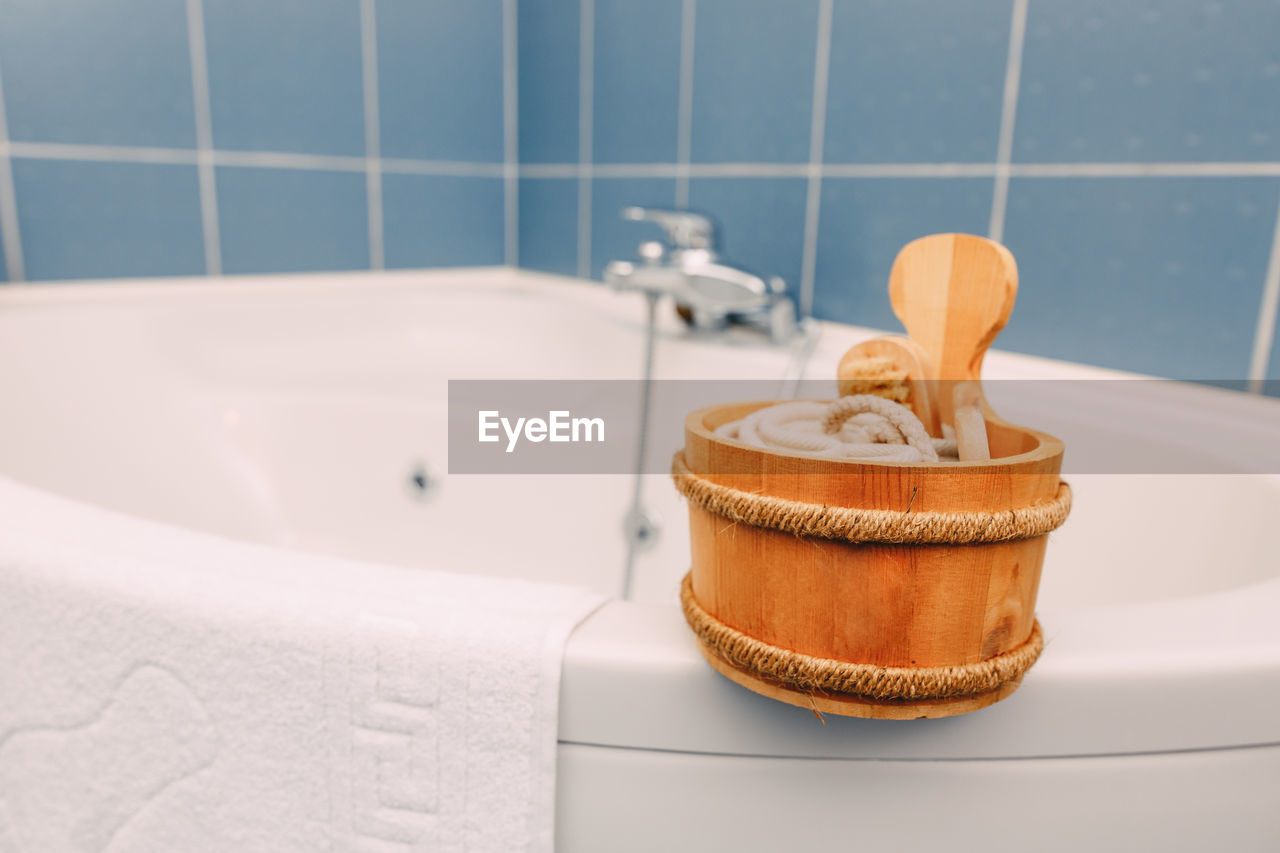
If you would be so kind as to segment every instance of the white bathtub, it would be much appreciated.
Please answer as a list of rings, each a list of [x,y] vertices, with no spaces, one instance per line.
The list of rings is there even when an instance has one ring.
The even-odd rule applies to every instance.
[[[1039,601],[1048,649],[1012,699],[959,719],[905,722],[826,718],[755,696],[713,674],[699,656],[675,604],[677,582],[688,566],[684,509],[665,477],[647,477],[646,501],[663,522],[659,540],[638,558],[634,602],[610,602],[577,630],[566,652],[561,708],[557,848],[564,851],[902,849],[933,842],[961,849],[1280,849],[1280,477],[1269,475],[1088,475],[1075,476],[1076,512],[1051,542]],[[505,270],[0,287],[0,473],[70,497],[173,524],[297,550],[461,571],[565,581],[613,592],[626,556],[621,527],[632,483],[628,476],[448,476],[445,381],[464,378],[635,378],[641,357],[641,302],[588,283]],[[1096,384],[1066,422],[1098,426],[1116,442],[1137,442],[1156,423],[1162,440],[1205,447],[1241,470],[1280,470],[1273,462],[1249,465],[1248,448],[1273,446],[1280,431],[1280,402],[1198,388],[1117,383],[1114,393]],[[763,344],[695,341],[669,322],[656,350],[659,377],[781,378],[792,354]],[[1106,378],[1106,371],[993,352],[987,376]],[[826,324],[807,375],[831,376],[840,353],[871,331]],[[992,402],[1010,420],[1043,425],[1045,400],[998,398]],[[507,536],[480,535],[484,517],[506,519]],[[410,486],[415,474],[431,480],[425,492]],[[669,453],[659,434],[651,452]]]

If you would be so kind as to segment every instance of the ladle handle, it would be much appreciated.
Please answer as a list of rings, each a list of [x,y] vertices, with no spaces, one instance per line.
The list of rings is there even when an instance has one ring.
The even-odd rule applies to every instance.
[[[979,381],[984,354],[1010,317],[1016,297],[1018,277],[1014,256],[1003,246],[986,238],[963,234],[940,234],[920,238],[906,245],[896,257],[890,276],[889,293],[893,309],[911,337],[926,352],[934,380]],[[941,388],[936,396],[944,423],[952,423],[954,398],[949,388]],[[984,399],[983,410],[992,417]]]

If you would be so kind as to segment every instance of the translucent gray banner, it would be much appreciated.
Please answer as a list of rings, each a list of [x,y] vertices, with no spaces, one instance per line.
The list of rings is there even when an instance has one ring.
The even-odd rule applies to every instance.
[[[454,380],[449,383],[449,474],[608,474],[669,472],[672,455],[684,445],[684,423],[688,413],[715,405],[755,402],[783,402],[778,380],[655,380],[647,384],[639,380]],[[1263,396],[1226,389],[1239,383],[1188,383],[1171,380],[988,380],[982,384],[989,406],[1004,421],[1051,435],[1065,442],[1063,473],[1148,474],[1280,474],[1280,399],[1280,383],[1270,383]],[[790,399],[831,400],[837,395],[834,380],[801,382]],[[937,383],[925,389],[934,400],[951,393],[950,383]],[[649,415],[642,428],[640,413],[646,391],[649,398]]]

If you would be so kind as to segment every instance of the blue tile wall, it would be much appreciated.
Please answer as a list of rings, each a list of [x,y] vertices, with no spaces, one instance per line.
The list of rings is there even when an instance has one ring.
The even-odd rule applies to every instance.
[[[576,275],[578,262],[579,184],[576,179],[548,178],[527,178],[521,180],[519,186],[519,217],[521,222],[519,252],[521,266],[528,269],[568,275]]]
[[[361,269],[369,266],[364,176],[356,173],[254,168],[220,167],[217,171],[217,187],[220,215],[219,220],[224,270],[229,273],[256,273]]]
[[[109,4],[95,0],[62,0],[55,4],[38,0],[0,0],[0,64],[10,139],[23,141],[112,145],[193,147],[194,143],[191,66],[184,4],[170,0],[131,0]]]
[[[902,327],[893,314],[887,295],[888,276],[898,249],[923,234],[949,232],[980,233],[985,229],[990,209],[992,189],[991,181],[970,178],[866,179],[831,178],[822,182],[816,276],[821,285],[815,289],[814,312],[819,317],[900,332]]]
[[[499,179],[425,175],[388,175],[383,176],[384,233],[387,267],[493,266],[503,263],[503,182]]]
[[[794,0],[785,4],[767,0],[700,0],[696,6],[692,96],[692,161],[697,162],[807,162],[810,155],[810,133],[817,38],[818,0]],[[757,45],[768,45],[767,50],[749,49]]]
[[[680,0],[587,0],[594,3],[593,159],[603,163],[631,163],[674,162],[677,153],[680,51],[681,47],[682,5]]]
[[[504,263],[506,217],[501,180],[507,156],[506,107],[504,40],[515,20],[502,0],[153,0],[0,0],[0,90],[9,139],[0,138],[0,169],[13,162],[20,245],[0,246],[21,279],[352,269],[386,266]],[[374,254],[378,235],[370,235],[370,174],[381,174],[384,254]],[[567,118],[576,157],[576,57],[571,61],[574,113]],[[197,127],[207,121],[214,151],[198,151]],[[375,83],[378,110],[365,102],[366,85]],[[205,231],[221,237],[206,255],[202,239]],[[555,161],[571,155],[551,145],[545,157]],[[199,169],[210,169],[216,179],[201,183]],[[555,33],[557,13],[543,30]],[[367,150],[367,139],[379,139],[377,150]],[[365,125],[376,114],[378,128]]]
[[[1010,29],[1012,0],[967,0],[963,3],[947,3],[934,0],[873,0],[869,2],[836,1],[833,10],[824,157],[827,162],[992,162],[996,156]]]
[[[36,160],[16,159],[12,164],[16,200],[21,212],[21,248],[28,280],[133,276],[188,275],[204,273],[204,255],[197,176],[194,166]]]
[[[365,154],[360,20],[358,5],[347,0],[216,0],[203,4],[214,144],[216,148],[281,151],[360,156]]]
[[[691,207],[719,220],[725,257],[763,273],[782,275],[821,317],[896,330],[884,286],[894,253],[911,238],[935,231],[1000,232],[1023,270],[1019,306],[999,344],[1020,351],[1184,378],[1240,380],[1258,359],[1280,380],[1280,344],[1255,340],[1260,310],[1280,198],[1280,10],[1274,0],[1079,0],[971,0],[449,0],[204,0],[196,22],[180,0],[0,0],[0,79],[9,138],[0,155],[14,173],[18,244],[0,246],[18,279],[205,273],[204,232],[221,232],[208,268],[234,272],[505,263],[511,221],[522,266],[547,272],[600,275],[607,260],[629,256],[657,231],[617,218],[626,204]],[[217,197],[202,198],[199,172],[215,165]],[[214,152],[197,151],[196,127],[208,118]],[[381,204],[382,240],[369,233],[369,204]],[[510,150],[506,116],[515,114],[517,150]],[[377,111],[364,101],[376,74]],[[813,146],[814,104],[824,136]],[[1011,48],[1022,64],[1009,80]]]
[[[1029,8],[1014,159],[1033,161],[1246,161],[1280,159],[1280,4],[1255,0],[1248,2],[1206,2],[1202,0],[1082,0],[1073,3],[1033,2]]]
[[[580,42],[580,0],[522,0],[519,4],[518,33],[519,125],[519,159],[521,163],[570,163],[579,160]]]
[[[1246,376],[1280,193],[1280,180],[1183,178],[1016,179],[1011,183],[1006,243],[1018,259],[1021,285],[1014,317],[1000,338],[1001,345],[1061,358],[1087,360],[1135,371],[1191,379],[1231,379]]]
[[[502,0],[377,0],[379,93],[382,156],[442,160],[498,162],[503,161]]]

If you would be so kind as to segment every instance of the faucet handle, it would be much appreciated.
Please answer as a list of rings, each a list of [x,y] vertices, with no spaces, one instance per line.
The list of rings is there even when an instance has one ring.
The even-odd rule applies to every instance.
[[[700,214],[684,211],[653,209],[631,206],[622,209],[621,215],[624,220],[652,222],[663,229],[672,247],[678,250],[698,249],[703,250],[713,250],[715,241],[715,225],[709,218]]]

